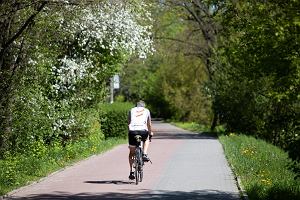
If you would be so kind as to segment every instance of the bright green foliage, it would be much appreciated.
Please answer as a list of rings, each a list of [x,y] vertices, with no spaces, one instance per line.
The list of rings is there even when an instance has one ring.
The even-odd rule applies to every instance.
[[[121,75],[121,92],[125,97],[126,100],[132,102],[136,102],[141,99],[142,99],[146,102],[147,106],[150,110],[152,116],[157,117],[169,118],[171,116],[171,112],[169,104],[165,99],[164,94],[162,90],[162,86],[160,74],[158,72],[158,68],[160,67],[162,58],[156,54],[149,57],[146,61],[142,62],[137,60],[130,62],[125,68],[124,74]]]
[[[242,184],[248,195],[250,200],[259,200],[270,199],[275,200],[288,199],[295,200],[300,198],[300,180],[294,180],[295,174],[290,170],[288,166],[292,161],[284,151],[279,148],[264,141],[256,139],[252,137],[231,133],[227,136],[221,136],[220,140],[224,147],[225,153],[228,159],[231,164],[236,175],[241,178]]]
[[[174,110],[175,114],[174,118],[185,121],[196,121],[200,123],[206,124],[210,124],[211,114],[210,109],[211,105],[210,103],[210,99],[206,97],[204,89],[204,81],[208,79],[204,72],[205,70],[198,58],[192,57],[186,57],[179,53],[176,57],[170,56],[161,68],[159,72],[160,72],[160,80],[162,83],[162,89],[164,94],[167,101]]]
[[[122,138],[127,138],[128,130],[128,115],[130,110],[133,106],[132,104],[128,103],[114,103],[112,104],[104,104],[99,107],[100,111],[100,113],[101,129],[105,136],[105,138],[115,137]]]

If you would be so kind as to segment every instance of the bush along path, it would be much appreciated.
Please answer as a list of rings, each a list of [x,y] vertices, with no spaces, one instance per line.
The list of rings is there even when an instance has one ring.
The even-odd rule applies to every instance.
[[[202,136],[176,127],[166,123],[154,122],[154,129],[155,134],[149,149],[149,156],[154,164],[146,163],[144,170],[144,178],[142,183],[137,185],[132,181],[128,180],[129,169],[128,164],[128,149],[127,144],[121,145],[103,154],[91,157],[51,176],[38,183],[10,193],[7,199],[117,199],[204,199],[223,199],[231,200],[240,199],[239,192],[230,169],[224,156],[222,146],[215,137]]]

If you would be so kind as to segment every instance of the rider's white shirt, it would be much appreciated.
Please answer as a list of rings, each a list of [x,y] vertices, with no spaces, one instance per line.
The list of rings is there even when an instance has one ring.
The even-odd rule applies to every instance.
[[[132,131],[142,130],[146,130],[148,131],[147,121],[149,117],[149,120],[151,120],[150,112],[147,108],[143,107],[135,107],[131,109],[130,114],[131,117],[130,118],[129,130]]]

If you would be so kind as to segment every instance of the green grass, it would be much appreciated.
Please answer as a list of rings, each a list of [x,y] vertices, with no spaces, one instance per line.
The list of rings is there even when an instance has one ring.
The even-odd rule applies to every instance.
[[[286,199],[293,200],[300,199],[300,180],[294,180],[296,174],[289,169],[291,161],[288,157],[287,153],[277,147],[262,140],[250,136],[233,134],[225,135],[219,133],[219,140],[222,144],[228,161],[231,165],[235,174],[239,177],[246,192],[250,200],[263,200],[267,199],[274,200],[281,200]],[[196,132],[200,132],[203,131],[203,126],[193,123],[173,123],[173,124],[182,128]]]
[[[42,145],[36,145],[35,149],[29,152],[23,154],[13,155],[6,155],[6,159],[0,161],[0,195],[3,195],[15,189],[28,184],[34,181],[36,181],[59,169],[63,168],[76,162],[83,159],[95,154],[99,154],[108,150],[119,144],[125,143],[127,139],[112,138],[105,140],[101,140],[95,135],[88,138],[77,141],[67,145],[66,147],[62,147],[58,144],[48,148]]]
[[[289,199],[300,199],[300,180],[293,179],[296,175],[288,168],[291,161],[283,150],[262,140],[257,139],[249,136],[231,134],[228,136],[223,135],[219,137],[220,142],[223,144],[226,156],[228,160],[234,168],[235,173],[241,180],[242,184],[248,195],[250,200],[257,200],[270,199],[274,200]]]

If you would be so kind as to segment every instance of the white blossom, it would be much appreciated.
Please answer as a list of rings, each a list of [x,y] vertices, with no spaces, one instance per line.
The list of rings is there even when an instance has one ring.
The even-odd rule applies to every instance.
[[[144,15],[134,11],[130,6],[120,5],[122,3],[114,1],[108,1],[93,7],[88,7],[82,10],[81,16],[68,25],[67,29],[74,34],[80,32],[81,32],[84,38],[81,42],[81,47],[92,49],[98,42],[104,48],[109,49],[112,54],[113,54],[115,50],[122,50],[130,55],[136,53],[143,58],[149,53],[153,52],[153,41],[151,37],[151,33],[152,25],[142,25],[139,21],[145,20],[151,21],[151,16],[149,12],[143,10]],[[141,1],[141,6],[144,4]]]
[[[153,42],[151,38],[151,25],[146,25],[139,23],[142,21],[151,21],[150,13],[145,10],[143,10],[145,6],[143,1],[133,7],[133,5],[129,6],[119,1],[110,0],[80,10],[79,16],[67,23],[60,17],[58,17],[58,22],[61,23],[61,26],[66,25],[64,29],[71,34],[74,39],[80,32],[80,38],[79,45],[86,54],[84,57],[79,55],[66,56],[60,60],[61,65],[57,68],[53,66],[52,71],[57,76],[56,83],[51,87],[57,92],[65,92],[71,90],[76,90],[75,86],[77,82],[85,78],[89,77],[98,83],[97,74],[101,73],[101,68],[92,74],[87,70],[93,68],[93,63],[89,55],[101,55],[97,51],[97,46],[109,50],[110,55],[114,56],[116,52],[120,52],[125,55],[131,55],[137,53],[140,58],[146,58],[147,54],[153,52]],[[143,12],[138,12],[133,9],[141,10]],[[106,69],[105,64],[102,70]]]

